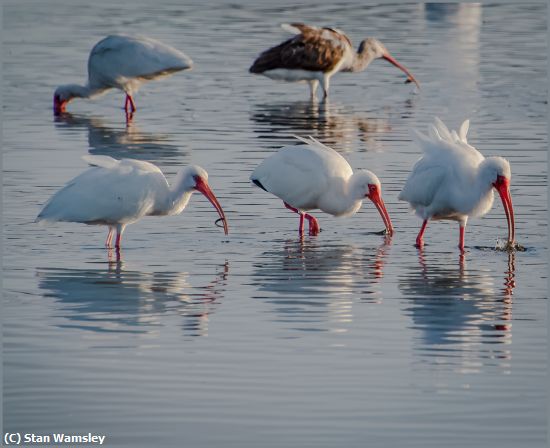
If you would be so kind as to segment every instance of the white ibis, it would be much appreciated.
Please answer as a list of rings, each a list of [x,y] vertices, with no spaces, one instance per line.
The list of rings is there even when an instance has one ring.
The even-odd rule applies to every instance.
[[[453,220],[459,222],[459,249],[464,252],[464,232],[469,216],[482,216],[490,210],[494,201],[493,188],[497,190],[501,198],[508,223],[508,245],[514,246],[515,231],[514,216],[510,191],[511,170],[509,162],[501,157],[485,157],[475,148],[469,144],[466,137],[469,126],[469,120],[464,121],[458,132],[449,130],[441,120],[436,117],[435,124],[429,127],[429,137],[415,130],[416,138],[424,153],[414,166],[398,199],[408,202],[423,222],[416,240],[417,247],[423,247],[423,236],[429,220]]]
[[[121,237],[126,226],[135,222],[145,216],[160,216],[180,214],[188,203],[192,193],[198,191],[205,195],[216,209],[223,223],[225,234],[229,232],[223,209],[208,185],[208,174],[203,168],[196,166],[185,167],[178,174],[172,186],[169,185],[164,175],[158,167],[148,162],[129,159],[116,160],[108,156],[88,156],[83,157],[92,167],[70,181],[48,201],[35,221],[65,221],[108,226],[109,230],[105,245],[111,247],[114,228],[117,232],[115,248],[120,248]]]
[[[255,169],[250,178],[253,183],[283,200],[285,207],[300,215],[299,234],[303,235],[304,217],[309,223],[309,235],[316,235],[321,231],[317,219],[304,211],[318,209],[335,216],[350,216],[358,211],[365,197],[370,199],[378,209],[387,231],[390,236],[393,232],[392,224],[381,195],[381,183],[375,174],[367,170],[359,170],[354,173],[348,162],[334,150],[311,137],[304,139],[296,137],[306,145],[286,146],[267,158]]]
[[[296,35],[274,47],[263,52],[254,62],[249,71],[256,74],[261,74],[272,79],[290,82],[304,81],[309,83],[313,98],[320,82],[324,91],[324,98],[328,97],[330,77],[338,72],[359,72],[365,70],[372,61],[378,58],[383,58],[402,70],[407,76],[407,82],[413,82],[418,86],[418,82],[414,77],[404,66],[397,62],[381,42],[373,38],[367,38],[360,43],[356,53],[353,48],[351,41],[343,32],[334,28],[323,28],[306,25],[302,23],[282,24],[282,28]]]
[[[142,83],[168,76],[178,71],[191,69],[194,62],[183,53],[168,45],[148,37],[120,35],[110,35],[97,43],[91,50],[88,61],[88,81],[86,85],[71,84],[59,86],[55,91],[53,101],[54,113],[58,115],[65,111],[67,103],[76,98],[90,98],[100,95],[113,88],[126,92],[125,110],[128,118],[136,109],[133,94],[138,90]]]

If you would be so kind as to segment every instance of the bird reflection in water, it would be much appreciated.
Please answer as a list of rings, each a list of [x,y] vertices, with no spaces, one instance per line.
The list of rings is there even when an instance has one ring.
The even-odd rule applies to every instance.
[[[66,112],[54,117],[55,127],[60,130],[80,131],[82,129],[88,131],[89,153],[93,155],[107,155],[117,159],[129,158],[167,164],[173,160],[174,164],[181,164],[181,156],[188,152],[171,143],[171,137],[165,134],[147,133],[140,130],[136,123],[130,122],[119,127],[106,125],[103,119],[93,116],[77,115]]]
[[[260,137],[272,139],[279,135],[281,139],[288,140],[288,134],[305,135],[311,135],[329,146],[334,145],[340,150],[347,152],[356,147],[355,139],[363,143],[360,147],[363,151],[367,149],[366,143],[369,151],[379,151],[383,149],[378,137],[392,130],[388,118],[378,111],[371,116],[361,116],[355,113],[350,107],[340,103],[331,104],[327,99],[322,101],[301,101],[290,103],[268,104],[257,104],[251,116],[251,120],[257,124],[256,132]]]
[[[419,348],[427,354],[437,358],[436,363],[459,363],[459,369],[463,372],[477,372],[485,364],[493,363],[498,359],[502,368],[507,368],[511,353],[505,346],[511,343],[512,296],[515,285],[515,253],[509,253],[507,266],[504,275],[503,288],[498,288],[490,271],[481,269],[468,270],[465,253],[458,256],[458,266],[446,265],[442,262],[438,254],[433,254],[434,260],[429,263],[424,251],[420,249],[418,255],[420,270],[416,268],[411,269],[409,274],[401,277],[398,285],[402,293],[412,301],[412,305],[404,310],[413,320],[412,328],[419,330],[422,336],[422,343]]]
[[[123,261],[120,247],[107,247],[108,260],[109,270],[121,271],[123,265]]]
[[[430,94],[440,98],[448,104],[452,104],[453,113],[456,118],[467,116],[474,110],[480,110],[480,100],[492,90],[492,83],[488,81],[487,74],[481,75],[480,70],[481,62],[484,58],[484,46],[481,42],[484,6],[479,3],[455,2],[446,3],[429,3],[419,4],[419,8],[424,8],[424,20],[419,22],[422,32],[428,34],[436,33],[440,39],[434,39],[429,48],[430,59],[432,70],[432,82],[430,86]],[[487,108],[483,106],[483,114],[489,114]],[[455,95],[459,92],[459,96],[454,98],[448,95]],[[483,91],[480,90],[480,85],[484,85]],[[494,90],[490,95],[497,95]]]
[[[358,300],[377,304],[381,301],[382,295],[379,284],[383,275],[384,262],[389,246],[388,239],[379,247],[366,248],[334,243],[319,245],[315,239],[295,239],[275,242],[276,246],[265,252],[254,261],[254,284],[259,291],[254,298],[262,300],[273,306],[273,321],[288,324],[296,331],[322,331],[340,333],[346,333],[353,318],[352,306]]]
[[[39,280],[39,287],[46,297],[53,298],[58,303],[57,314],[65,319],[59,326],[108,334],[135,333],[154,338],[176,316],[185,336],[207,336],[210,317],[217,309],[225,292],[229,270],[229,262],[217,267],[213,280],[206,285],[194,286],[190,280],[194,277],[186,272],[145,272],[125,270],[123,260],[108,262],[108,269],[73,269],[37,268],[36,275]]]
[[[371,263],[366,265],[370,268],[374,279],[382,279],[383,275],[384,260],[391,244],[392,240],[391,236],[385,234],[384,239],[384,243],[379,246],[375,255]]]
[[[501,290],[502,294],[503,311],[501,318],[501,322],[495,325],[495,329],[502,331],[511,331],[512,307],[512,298],[514,289],[516,285],[515,282],[515,252],[511,251],[508,254],[508,260],[507,267],[504,278],[503,287]]]

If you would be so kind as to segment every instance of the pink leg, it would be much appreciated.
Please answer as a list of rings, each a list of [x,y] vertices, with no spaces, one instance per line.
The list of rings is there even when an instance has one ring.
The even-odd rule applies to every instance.
[[[458,246],[462,253],[463,251],[464,253],[464,242],[465,230],[465,226],[460,226],[459,231],[459,244]]]
[[[117,232],[116,240],[115,243],[115,247],[116,249],[120,249],[121,236],[122,236],[121,234]]]
[[[285,207],[290,210],[300,215],[299,233],[302,237],[303,233],[304,221],[304,213],[284,202]],[[310,216],[306,214],[305,217]]]
[[[111,247],[111,244],[113,236],[113,228],[111,227],[109,227],[109,229],[107,237],[105,242],[105,246],[109,248]]]
[[[129,96],[130,103],[131,107],[131,111],[133,114],[136,110],[137,109],[134,101],[132,96]]]
[[[126,95],[125,106],[125,110],[127,114],[130,113],[132,113],[136,111],[136,107],[133,99],[131,95],[127,94]],[[130,105],[130,109],[129,111],[129,107]]]
[[[121,245],[121,240],[123,232],[125,228],[125,225],[118,224],[117,227],[117,233],[115,243],[115,247],[116,249],[120,249]]]
[[[126,120],[128,124],[132,121],[133,115],[136,109],[135,104],[132,97],[131,96],[127,94],[126,97],[125,104],[125,108]]]
[[[317,219],[311,215],[307,214],[305,214],[305,218],[308,219],[309,223],[309,234],[314,236],[319,234],[320,232],[320,227]]]
[[[423,236],[428,223],[428,219],[424,220],[420,230],[417,236],[416,241],[416,247],[422,248],[424,244],[423,240]]]

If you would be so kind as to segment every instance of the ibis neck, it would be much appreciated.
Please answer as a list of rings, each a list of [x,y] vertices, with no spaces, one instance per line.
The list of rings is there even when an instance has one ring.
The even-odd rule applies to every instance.
[[[359,194],[355,185],[353,175],[349,180],[339,179],[335,180],[325,196],[320,200],[319,207],[322,210],[335,216],[346,216],[354,214],[361,206],[364,195]]]
[[[464,202],[466,204],[470,204],[474,207],[469,210],[463,210],[464,213],[474,216],[481,216],[487,213],[491,209],[494,199],[493,188],[491,180],[489,179],[482,166],[481,166],[476,179],[470,184],[474,188],[465,188],[466,193],[469,197],[469,200]]]
[[[192,194],[195,190],[191,187],[186,184],[185,179],[182,179],[179,175],[173,187],[170,188],[167,215],[175,215],[179,214],[184,210],[188,203],[190,199]]]
[[[66,90],[70,92],[70,98],[91,98],[95,96],[99,95],[103,93],[108,89],[104,88],[90,87],[89,85],[70,84],[63,86]]]
[[[172,197],[170,201],[170,206],[166,214],[171,215],[175,215],[179,214],[184,210],[188,203],[192,195],[193,191],[185,191],[187,192],[176,194],[172,192]]]
[[[354,54],[354,58],[352,63],[350,67],[349,67],[347,71],[354,72],[360,72],[365,70],[376,57],[374,52],[367,47],[363,48],[360,47],[358,51]]]
[[[179,174],[174,183],[173,186],[169,187],[165,183],[166,188],[162,192],[158,192],[154,200],[154,205],[153,210],[148,214],[158,216],[175,215],[179,214],[184,210],[188,203],[194,190],[193,188],[188,187]]]

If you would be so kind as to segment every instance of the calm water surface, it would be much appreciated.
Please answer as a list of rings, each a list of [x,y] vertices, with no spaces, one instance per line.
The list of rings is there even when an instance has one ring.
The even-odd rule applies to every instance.
[[[547,246],[546,5],[363,5],[353,2],[331,7],[306,2],[301,7],[155,4],[148,2],[73,3],[65,0],[40,3],[5,1],[4,28],[4,430],[45,434],[57,431],[105,434],[110,446],[215,447],[394,447],[539,447],[545,445]],[[453,223],[430,224],[423,253],[412,247],[420,223],[396,197],[420,150],[411,142],[409,128],[425,129],[436,114],[455,128],[466,118],[472,119],[469,140],[486,155],[501,155],[510,159],[518,240],[527,250],[513,254],[493,250],[497,240],[506,237],[506,222],[500,200],[486,217],[470,221],[463,258],[457,251],[458,227]],[[146,219],[127,228],[121,261],[102,247],[106,229],[73,224],[38,225],[32,222],[49,196],[85,168],[85,153],[151,160],[172,178],[181,166],[194,163],[205,167],[230,224],[229,237],[213,225],[216,215],[210,204],[197,194],[181,216]],[[383,229],[378,213],[369,202],[353,218],[339,219],[317,212],[323,231],[318,237],[297,238],[297,219],[275,198],[249,184],[248,175],[261,160],[283,145],[294,143],[293,134],[316,137],[342,153],[354,167],[371,169],[383,180],[383,196],[398,233],[389,241],[373,232]],[[417,92],[392,65],[377,60],[365,73],[334,76],[330,102],[309,102],[307,86],[282,84],[247,74],[247,68],[260,51],[288,36],[277,25],[297,20],[343,28],[355,42],[370,35],[378,37],[419,79],[424,90]],[[95,101],[74,101],[65,116],[54,118],[51,111],[52,92],[58,84],[85,80],[86,58],[95,41],[112,32],[144,33],[185,51],[196,62],[196,69],[144,87],[136,97],[138,111],[130,127],[124,123],[123,95],[115,91]]]

